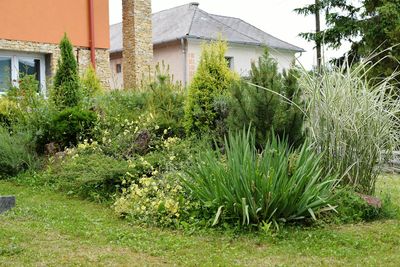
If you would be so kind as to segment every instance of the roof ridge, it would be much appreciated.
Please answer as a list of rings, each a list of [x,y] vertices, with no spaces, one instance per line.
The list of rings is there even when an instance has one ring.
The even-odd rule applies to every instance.
[[[254,41],[258,42],[260,41],[256,39],[235,29],[219,20],[214,18],[213,15],[213,14],[208,13],[205,11],[201,9],[197,9],[200,11],[204,13],[213,20],[216,21],[221,24],[242,35]]]
[[[198,6],[195,6],[195,7],[192,17],[191,22],[189,26],[189,28],[186,34],[186,35],[190,35],[191,30],[193,25],[195,16],[198,10],[200,10]],[[189,5],[191,5],[190,3]]]

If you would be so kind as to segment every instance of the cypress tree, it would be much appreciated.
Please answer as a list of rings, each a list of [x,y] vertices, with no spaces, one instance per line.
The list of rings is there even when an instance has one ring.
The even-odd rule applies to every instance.
[[[80,87],[80,83],[78,71],[78,65],[73,52],[73,47],[66,34],[65,34],[59,45],[61,54],[60,60],[59,58],[58,63],[58,68],[54,80],[53,99],[56,105],[61,108],[66,107],[71,107],[76,106],[79,104],[81,97]]]

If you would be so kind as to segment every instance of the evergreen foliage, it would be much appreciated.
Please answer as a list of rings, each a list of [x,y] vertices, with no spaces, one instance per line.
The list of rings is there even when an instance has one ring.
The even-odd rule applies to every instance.
[[[98,77],[95,70],[91,64],[87,69],[83,77],[82,78],[82,83],[83,95],[86,97],[93,97],[101,94],[105,92]]]
[[[80,81],[78,73],[78,65],[73,52],[73,47],[66,34],[65,34],[59,45],[61,54],[61,56],[58,62],[58,68],[54,78],[54,87],[52,96],[53,100],[58,107],[71,107],[75,106],[79,103],[81,98],[80,85]]]
[[[312,32],[299,34],[308,41],[322,42],[329,47],[336,49],[340,47],[345,40],[352,44],[350,51],[347,53],[350,63],[358,63],[364,58],[370,57],[371,54],[377,54],[369,60],[373,63],[373,69],[367,73],[370,78],[382,78],[389,77],[399,68],[400,48],[400,37],[399,33],[400,25],[400,0],[364,0],[360,1],[340,0],[321,0],[318,7],[313,4],[294,10],[300,14],[306,15],[315,14],[316,8],[325,12],[326,29],[318,34]],[[346,55],[334,61],[339,65],[345,62]]]
[[[297,80],[297,73],[295,69],[292,69],[282,75],[278,70],[278,66],[275,60],[270,57],[268,50],[265,50],[264,56],[260,57],[257,64],[253,63],[251,68],[250,77],[250,85],[247,81],[241,81],[232,86],[231,92],[232,96],[232,105],[228,121],[230,128],[240,130],[244,125],[247,127],[252,125],[256,132],[256,140],[258,145],[263,145],[272,129],[279,137],[288,139],[289,144],[297,146],[303,141],[302,129],[303,121],[303,116],[302,112],[296,105],[300,104],[299,90]],[[265,88],[254,87],[252,84]]]
[[[188,134],[196,133],[199,134],[209,133],[217,128],[218,116],[219,112],[215,108],[215,101],[222,95],[226,95],[231,84],[236,78],[235,74],[229,69],[227,62],[224,56],[227,49],[227,44],[220,40],[203,46],[201,58],[197,71],[189,88],[188,96],[185,108],[185,129]]]

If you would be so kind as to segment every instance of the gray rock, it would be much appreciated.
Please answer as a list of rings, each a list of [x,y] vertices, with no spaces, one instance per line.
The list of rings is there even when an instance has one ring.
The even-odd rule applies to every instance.
[[[16,201],[15,196],[7,196],[1,197],[0,195],[0,214],[1,214],[11,209],[16,206]]]

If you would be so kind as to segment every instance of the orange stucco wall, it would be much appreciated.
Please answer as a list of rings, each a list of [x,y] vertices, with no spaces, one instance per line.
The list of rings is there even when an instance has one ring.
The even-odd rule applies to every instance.
[[[59,43],[65,31],[75,46],[89,47],[89,36],[90,32],[89,25],[89,0],[0,0],[0,39],[41,42],[44,43]],[[109,19],[108,0],[94,0],[96,48],[109,48],[110,43],[109,38]]]

